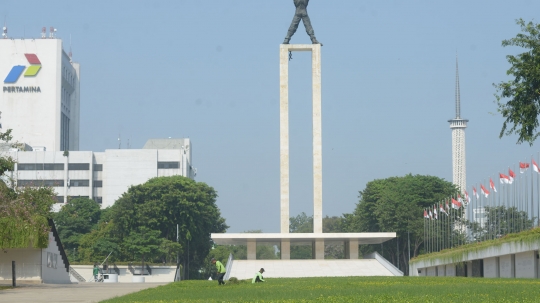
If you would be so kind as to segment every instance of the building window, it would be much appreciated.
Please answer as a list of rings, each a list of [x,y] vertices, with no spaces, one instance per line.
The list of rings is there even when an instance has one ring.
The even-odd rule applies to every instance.
[[[103,171],[103,164],[94,164],[93,169],[95,171]]]
[[[43,170],[64,170],[64,164],[50,164],[46,163],[48,164],[44,164]]]
[[[180,165],[180,162],[158,162],[158,169],[179,169]]]
[[[63,187],[64,185],[64,180],[18,180],[17,183],[18,186],[22,186],[41,187]]]
[[[72,187],[88,187],[89,185],[89,180],[70,180],[69,182],[69,186]]]
[[[93,183],[93,187],[102,187],[102,182],[104,181],[100,180],[94,180]]]
[[[36,163],[38,164],[32,163],[19,163],[17,166],[19,171],[20,170],[64,170],[64,164],[48,163]]]
[[[89,163],[69,163],[68,166],[68,170],[89,170]]]
[[[102,204],[102,197],[94,197],[94,201],[99,204]]]
[[[64,203],[64,196],[56,196],[56,199],[57,203]]]

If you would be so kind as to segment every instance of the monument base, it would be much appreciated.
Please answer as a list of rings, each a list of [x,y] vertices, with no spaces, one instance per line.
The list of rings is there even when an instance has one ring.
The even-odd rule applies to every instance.
[[[248,260],[256,260],[256,251],[257,243],[275,243],[280,245],[281,260],[290,260],[290,248],[291,244],[312,243],[313,247],[313,259],[324,260],[324,244],[339,244],[343,243],[345,246],[345,258],[350,259],[358,259],[358,245],[363,244],[379,244],[397,237],[395,232],[381,232],[379,233],[267,233],[263,234],[259,233],[235,233],[211,234],[212,240],[219,245],[246,245],[248,250],[247,255]]]

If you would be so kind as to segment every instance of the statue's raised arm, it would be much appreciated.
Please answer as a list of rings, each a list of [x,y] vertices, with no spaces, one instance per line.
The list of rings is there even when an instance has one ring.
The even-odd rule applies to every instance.
[[[306,31],[310,38],[313,44],[323,44],[316,40],[313,28],[311,24],[310,19],[307,12],[307,7],[310,0],[293,0],[294,4],[296,8],[295,14],[292,21],[285,38],[283,44],[289,44],[289,41],[296,31],[301,19],[305,27]]]

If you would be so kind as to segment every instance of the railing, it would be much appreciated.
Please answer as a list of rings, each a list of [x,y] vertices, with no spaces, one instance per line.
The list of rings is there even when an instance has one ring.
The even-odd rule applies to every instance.
[[[229,280],[230,274],[232,267],[232,266],[234,259],[232,253],[229,256],[226,266],[226,273],[224,277],[224,280]]]
[[[73,267],[69,266],[69,272],[77,281],[82,282],[87,282],[86,279],[79,274]]]

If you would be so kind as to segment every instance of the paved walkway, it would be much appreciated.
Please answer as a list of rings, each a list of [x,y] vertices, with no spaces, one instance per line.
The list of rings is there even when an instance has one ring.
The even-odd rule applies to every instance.
[[[16,303],[27,302],[38,303],[61,302],[78,303],[97,302],[115,297],[124,295],[145,289],[167,284],[168,283],[82,283],[80,284],[22,284],[14,289],[0,290],[0,302],[5,303]]]

